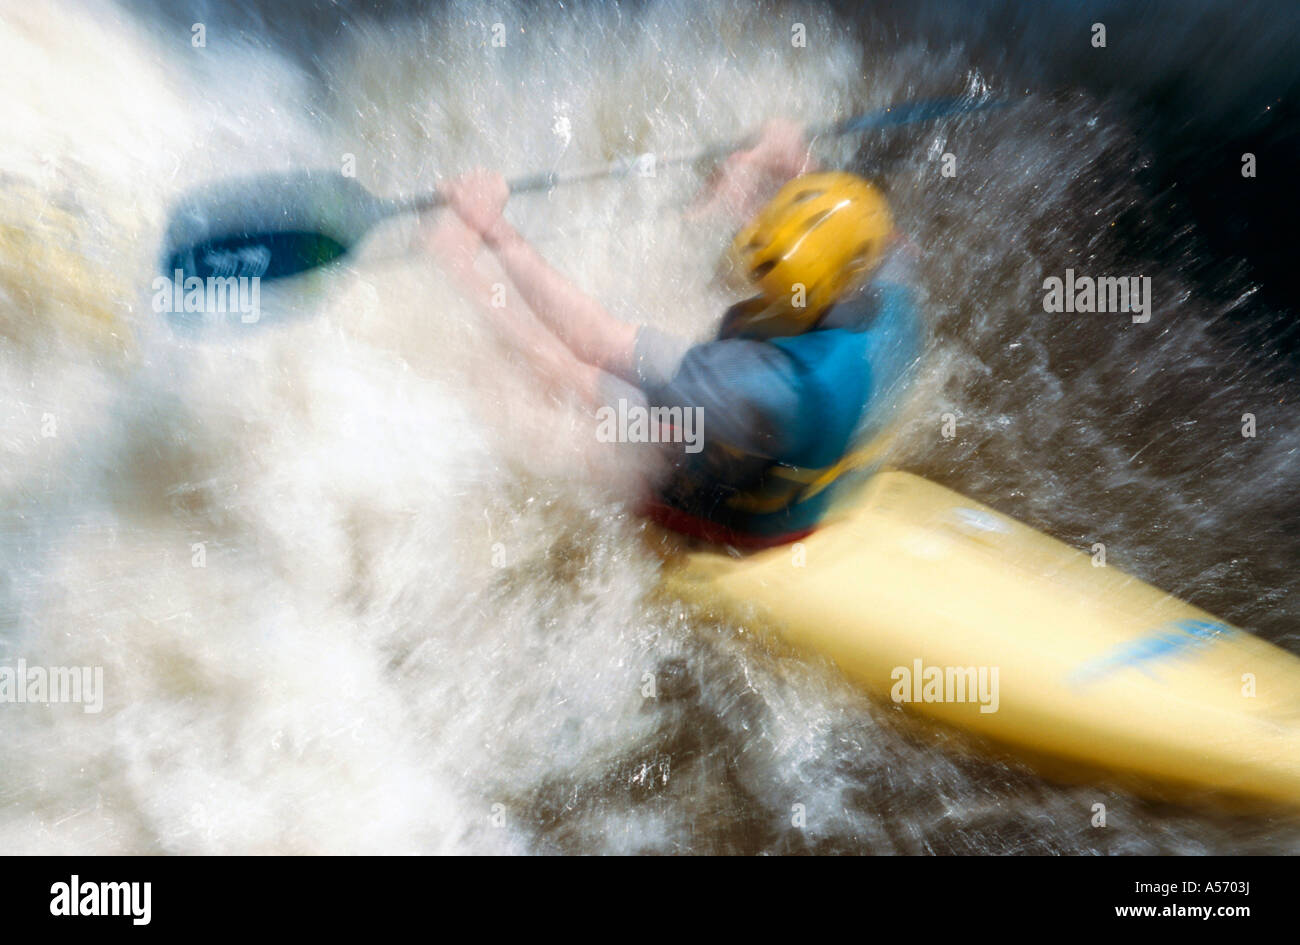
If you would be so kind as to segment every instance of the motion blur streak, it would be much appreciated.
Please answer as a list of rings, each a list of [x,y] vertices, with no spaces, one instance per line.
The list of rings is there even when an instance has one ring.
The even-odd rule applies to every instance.
[[[1268,30],[1231,22],[1232,5],[1177,4],[1179,24],[1256,64],[1250,80],[1199,85],[1159,39],[1171,6],[1112,5],[1111,49],[1089,56],[1090,12],[1080,4],[882,5],[853,13],[730,2],[532,5],[110,4],[0,0],[0,581],[0,659],[104,668],[105,710],[0,705],[0,849],[9,852],[1300,852],[1296,826],[1142,803],[1110,788],[1057,786],[1019,768],[977,759],[954,736],[912,733],[830,673],[723,626],[700,625],[652,595],[658,566],[629,510],[638,457],[598,439],[578,409],[539,397],[429,260],[402,255],[411,223],[393,222],[348,266],[263,293],[263,325],[212,336],[182,336],[148,302],[169,203],[188,185],[258,169],[357,164],[358,178],[380,194],[415,192],[479,163],[513,174],[683,148],[743,133],[776,113],[820,120],[926,95],[1008,96],[1016,108],[823,147],[826,159],[883,175],[901,225],[921,251],[921,286],[933,328],[922,386],[927,409],[904,432],[891,461],[967,493],[1081,548],[1105,541],[1110,562],[1295,651],[1299,604],[1294,350],[1281,344],[1285,290],[1266,282],[1205,214],[1205,189],[1183,198],[1175,184],[1239,162],[1239,153],[1190,159],[1187,141],[1140,118],[1190,108],[1179,90],[1214,92],[1204,122],[1257,121],[1271,84],[1294,84],[1294,11]],[[703,168],[513,200],[508,214],[552,259],[620,315],[703,337],[727,300],[713,286],[714,261],[730,235],[673,213],[701,183]],[[1066,271],[1152,277],[1152,320],[1043,313],[1042,279]],[[1101,56],[1149,50],[1132,88]],[[1088,812],[1099,801],[1125,829],[1092,829]],[[951,412],[962,435],[945,442],[936,417]],[[790,48],[793,21],[807,24],[808,49]],[[1246,412],[1259,418],[1255,440],[1238,432]],[[937,173],[947,152],[959,159],[955,179]],[[488,43],[495,22],[506,25],[506,48]]]

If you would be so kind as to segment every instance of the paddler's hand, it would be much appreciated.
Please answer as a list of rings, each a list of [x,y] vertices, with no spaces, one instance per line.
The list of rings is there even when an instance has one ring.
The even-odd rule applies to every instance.
[[[810,151],[805,136],[805,130],[802,124],[786,119],[772,119],[763,124],[756,145],[747,151],[736,152],[733,158],[759,167],[782,178],[783,182],[805,172],[811,163]]]
[[[449,206],[471,230],[488,239],[501,224],[503,211],[509,196],[509,187],[504,177],[499,173],[484,169],[477,169],[450,181],[441,188]]]
[[[770,190],[811,169],[812,161],[802,124],[784,119],[773,119],[764,124],[753,147],[735,152],[729,156],[708,186],[688,212],[689,217],[700,217],[722,209],[731,215],[743,218],[750,217]]]

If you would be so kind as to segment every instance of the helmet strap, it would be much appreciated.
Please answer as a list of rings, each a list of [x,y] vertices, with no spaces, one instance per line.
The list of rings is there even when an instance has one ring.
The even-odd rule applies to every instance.
[[[729,310],[720,333],[723,338],[740,336],[762,340],[770,338],[794,336],[814,329],[824,316],[828,306],[811,318],[803,311],[796,317],[792,308],[783,302],[772,302],[761,296],[755,296],[738,303]]]

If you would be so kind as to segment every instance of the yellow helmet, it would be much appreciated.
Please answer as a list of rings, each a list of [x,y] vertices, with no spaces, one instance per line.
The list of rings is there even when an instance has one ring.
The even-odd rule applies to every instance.
[[[768,307],[768,315],[793,322],[798,329],[810,327],[830,305],[859,286],[879,262],[894,226],[888,205],[878,188],[862,178],[842,171],[803,175],[787,183],[734,239],[730,259],[735,270],[756,285]]]

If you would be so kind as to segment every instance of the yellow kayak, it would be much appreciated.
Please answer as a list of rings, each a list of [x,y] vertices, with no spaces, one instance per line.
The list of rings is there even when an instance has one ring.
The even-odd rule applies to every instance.
[[[842,515],[799,543],[738,557],[714,550],[681,553],[666,565],[665,584],[670,594],[711,613],[772,628],[796,648],[828,658],[872,693],[1010,748],[1022,756],[1119,773],[1131,787],[1183,787],[1292,804],[1300,804],[1300,659],[1112,567],[1095,566],[1093,558],[970,499],[905,472],[887,471],[875,474]]]

